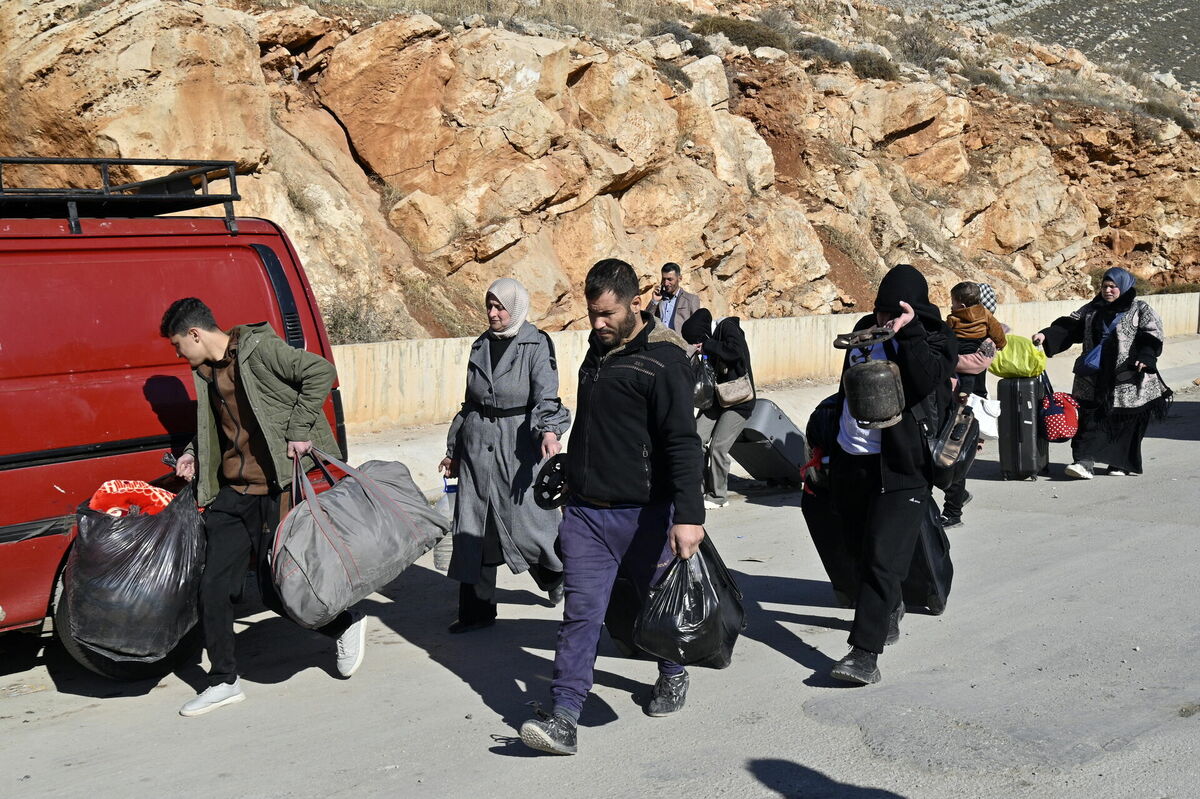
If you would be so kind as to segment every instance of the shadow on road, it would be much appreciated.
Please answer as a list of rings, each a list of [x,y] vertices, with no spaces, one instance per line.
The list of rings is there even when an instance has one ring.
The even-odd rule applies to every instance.
[[[1200,441],[1200,400],[1190,398],[1197,396],[1194,390],[1189,392],[1186,400],[1177,395],[1167,418],[1161,421],[1152,420],[1148,427],[1146,438],[1185,441]]]
[[[801,578],[790,578],[771,575],[752,575],[730,569],[742,592],[747,625],[743,635],[768,646],[809,670],[811,674],[802,680],[804,684],[815,687],[849,687],[849,683],[836,680],[828,675],[835,661],[786,627],[784,623],[849,630],[850,624],[848,620],[830,616],[802,614],[789,611],[771,610],[764,607],[764,603],[780,604],[785,603],[835,608],[829,583]]]
[[[766,787],[788,799],[906,799],[902,795],[890,791],[838,782],[817,771],[794,762],[780,759],[754,759],[747,762],[747,770]]]
[[[515,729],[532,716],[531,701],[549,707],[553,655],[534,653],[530,649],[554,652],[559,621],[553,619],[512,618],[513,604],[539,604],[544,601],[530,591],[498,591],[499,617],[495,626],[457,636],[446,632],[457,608],[457,584],[436,571],[415,564],[381,592],[393,602],[385,603],[367,599],[358,606],[467,683],[495,713]],[[646,684],[598,669],[594,673],[595,683],[631,693],[631,704],[643,702],[656,675],[652,664],[647,664]],[[600,727],[617,719],[620,714],[595,694],[589,696],[579,726]],[[497,754],[525,756],[524,749],[502,735],[491,750]],[[614,654],[607,651],[611,644],[602,638],[601,655]]]

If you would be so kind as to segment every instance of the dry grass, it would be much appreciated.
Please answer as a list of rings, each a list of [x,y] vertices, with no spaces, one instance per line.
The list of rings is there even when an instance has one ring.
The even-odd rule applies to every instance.
[[[733,44],[747,47],[751,51],[759,47],[771,47],[782,50],[790,49],[787,35],[767,25],[756,21],[719,16],[708,16],[699,20],[692,29],[696,34],[703,35],[724,34]]]
[[[399,316],[382,310],[375,294],[336,294],[320,304],[330,342],[334,345],[386,341],[405,338]]]
[[[603,36],[616,33],[629,23],[644,23],[680,17],[679,7],[665,0],[612,0],[608,2],[587,2],[583,0],[541,0],[536,4],[519,0],[304,0],[318,12],[355,18],[369,24],[403,14],[425,13],[446,25],[454,25],[470,16],[481,15],[491,24],[502,22],[519,26],[518,20],[544,23],[564,30]]]
[[[932,73],[938,69],[938,60],[943,58],[956,59],[959,54],[949,43],[941,32],[930,23],[903,25],[893,36],[895,43],[895,54],[908,63]]]

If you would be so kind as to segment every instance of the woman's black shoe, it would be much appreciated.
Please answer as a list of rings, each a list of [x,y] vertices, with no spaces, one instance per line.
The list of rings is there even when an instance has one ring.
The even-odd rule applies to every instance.
[[[448,632],[452,634],[459,634],[486,628],[495,625],[496,618],[485,619],[487,618],[466,622],[461,620],[457,620],[448,627]]]
[[[889,617],[889,626],[887,636],[885,640],[885,645],[891,645],[897,643],[900,637],[900,631],[899,624],[905,613],[905,604],[902,602]]]
[[[877,654],[854,646],[850,652],[837,663],[831,670],[831,676],[844,681],[865,685],[879,682],[881,678],[881,673],[877,666]]]

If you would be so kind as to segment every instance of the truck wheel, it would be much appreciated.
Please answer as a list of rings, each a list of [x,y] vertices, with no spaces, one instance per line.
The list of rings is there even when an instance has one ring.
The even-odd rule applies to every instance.
[[[72,637],[69,604],[65,600],[65,583],[61,574],[55,588],[53,615],[55,634],[65,650],[74,660],[89,670],[104,677],[119,681],[158,680],[185,662],[188,657],[196,658],[202,644],[198,624],[189,631],[174,650],[161,660],[149,662],[113,660],[81,644]]]

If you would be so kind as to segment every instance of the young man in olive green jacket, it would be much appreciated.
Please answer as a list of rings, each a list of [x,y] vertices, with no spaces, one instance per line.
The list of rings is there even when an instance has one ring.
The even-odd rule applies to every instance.
[[[244,699],[234,658],[233,597],[239,595],[252,554],[263,603],[281,615],[287,616],[274,588],[268,558],[281,508],[292,482],[293,460],[305,457],[311,448],[342,454],[321,408],[337,376],[333,364],[315,354],[288,345],[265,323],[235,326],[226,332],[217,325],[210,309],[197,298],[184,298],[173,303],[163,316],[160,332],[192,367],[197,397],[197,435],[178,462],[176,472],[181,478],[198,480],[197,501],[205,507],[206,561],[200,589],[201,621],[210,664],[209,687],[180,709],[181,716],[196,716]],[[362,662],[366,627],[361,613],[346,611],[318,632],[337,639],[337,668],[342,677],[350,677]]]

